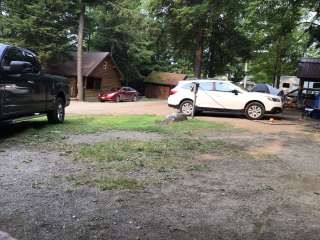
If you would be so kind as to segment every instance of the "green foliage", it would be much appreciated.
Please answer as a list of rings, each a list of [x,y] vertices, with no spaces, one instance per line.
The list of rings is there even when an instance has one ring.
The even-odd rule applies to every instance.
[[[309,23],[305,23],[301,20],[309,13],[307,1],[301,0],[284,0],[256,0],[250,1],[246,9],[246,15],[244,27],[247,34],[255,44],[253,49],[254,53],[250,65],[250,73],[255,78],[252,80],[272,82],[278,81],[281,75],[295,75],[298,61],[304,54],[308,46],[309,36],[305,33]]]
[[[140,80],[146,75],[153,70],[151,63],[151,58],[153,54],[153,51],[150,46],[151,42],[150,41],[149,28],[150,30],[149,20],[141,11],[140,7],[141,5],[139,1],[134,1],[122,0],[115,3],[111,3],[92,8],[88,11],[87,15],[92,23],[90,35],[91,35],[90,40],[87,40],[87,45],[90,45],[93,49],[101,51],[108,51],[112,53],[114,58],[125,76],[125,82],[136,86]]]
[[[244,34],[240,31],[242,10],[245,4],[241,1],[215,1],[211,0],[191,1],[179,1],[169,0],[165,1],[155,0],[149,0],[149,7],[151,14],[157,20],[159,27],[163,30],[159,32],[158,42],[158,46],[163,47],[157,51],[158,59],[168,59],[167,62],[172,62],[174,66],[180,64],[179,59],[188,60],[189,72],[191,71],[196,47],[196,37],[200,28],[205,34],[205,38],[203,44],[204,50],[204,75],[212,77],[218,75],[229,73],[233,76],[235,70],[233,66],[239,63],[241,59],[245,59],[249,57],[251,43]]]
[[[244,75],[244,62],[249,61],[250,73],[256,81],[273,81],[283,74],[288,75],[295,74],[299,58],[304,56],[319,57],[319,1],[301,0],[142,0],[135,1],[128,0],[84,0],[86,11],[84,46],[86,50],[111,51],[125,77],[125,83],[141,88],[143,78],[153,70],[160,71],[171,71],[192,75],[194,70],[195,52],[199,49],[199,45],[203,47],[202,68],[204,76],[226,75],[235,80],[241,80]],[[11,43],[32,49],[39,55],[43,63],[63,57],[76,48],[79,16],[79,0],[66,1],[62,0],[51,1],[45,0],[1,0],[0,5],[0,42]],[[203,40],[198,40],[199,32],[203,32]]]
[[[48,60],[56,58],[62,54],[66,54],[71,47],[74,37],[71,31],[72,27],[75,23],[73,16],[74,16],[74,4],[70,1],[58,0],[54,1],[34,0],[36,1],[17,0],[13,1],[9,0],[3,0],[1,4],[0,27],[0,41],[3,42],[17,45],[34,50],[39,56],[42,62],[46,63]]]

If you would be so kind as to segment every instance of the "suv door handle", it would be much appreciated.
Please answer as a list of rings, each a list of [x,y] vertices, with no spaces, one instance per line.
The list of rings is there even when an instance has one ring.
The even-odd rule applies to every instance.
[[[34,81],[30,80],[26,82],[28,82],[28,83],[32,84],[36,83]]]

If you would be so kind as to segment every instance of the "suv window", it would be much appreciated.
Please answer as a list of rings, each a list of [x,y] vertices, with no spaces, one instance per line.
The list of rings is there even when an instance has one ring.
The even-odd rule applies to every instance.
[[[212,82],[201,82],[200,85],[200,89],[204,91],[214,91],[214,83]]]
[[[230,92],[234,90],[234,87],[231,85],[227,83],[219,82],[218,81],[215,85],[216,92],[217,91],[226,92]]]
[[[192,87],[192,83],[182,83],[180,87],[184,89],[191,89]]]

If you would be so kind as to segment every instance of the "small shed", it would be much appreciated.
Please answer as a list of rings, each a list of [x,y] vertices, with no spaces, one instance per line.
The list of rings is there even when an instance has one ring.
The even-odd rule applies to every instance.
[[[297,77],[300,78],[299,90],[298,95],[299,102],[301,102],[303,97],[303,92],[304,90],[311,91],[317,90],[318,92],[320,89],[320,59],[318,58],[304,58],[300,60],[298,67],[298,72]],[[311,88],[305,88],[305,86],[310,84],[305,84],[306,82],[309,83],[313,83]]]
[[[146,97],[151,98],[155,98],[164,99],[168,98],[171,89],[178,85],[178,81],[182,81],[187,79],[187,75],[183,74],[174,73],[166,72],[158,72],[154,71],[148,75],[144,81],[144,85],[145,89],[144,93]]]
[[[83,52],[83,62],[82,69],[84,81],[84,86],[85,90],[84,94],[85,100],[96,100],[98,92],[102,90],[108,90],[112,88],[121,87],[123,79],[123,75],[119,69],[112,56],[109,52]],[[58,65],[50,65],[48,72],[52,74],[60,75],[64,76],[68,78],[70,90],[70,94],[71,98],[75,98],[77,95],[77,60],[76,53],[73,53],[71,59],[65,62]]]
[[[320,59],[316,58],[304,58],[300,60],[298,68],[298,79],[299,77],[302,81],[313,82],[320,82]]]

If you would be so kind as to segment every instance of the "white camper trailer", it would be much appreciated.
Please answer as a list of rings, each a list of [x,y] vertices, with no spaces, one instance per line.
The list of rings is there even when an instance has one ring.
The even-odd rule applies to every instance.
[[[285,95],[286,94],[293,91],[299,89],[300,79],[295,76],[281,76],[280,79],[280,89],[284,91]],[[320,88],[320,83],[314,82],[304,82],[304,88]],[[291,94],[293,96],[297,96],[298,92],[293,92],[295,93]],[[308,93],[314,93],[314,91],[312,91]],[[306,91],[303,92],[306,93]]]
[[[300,79],[295,76],[281,76],[280,79],[280,90],[283,90],[284,93],[287,94],[299,88]],[[297,95],[298,93],[296,92],[292,95]]]

